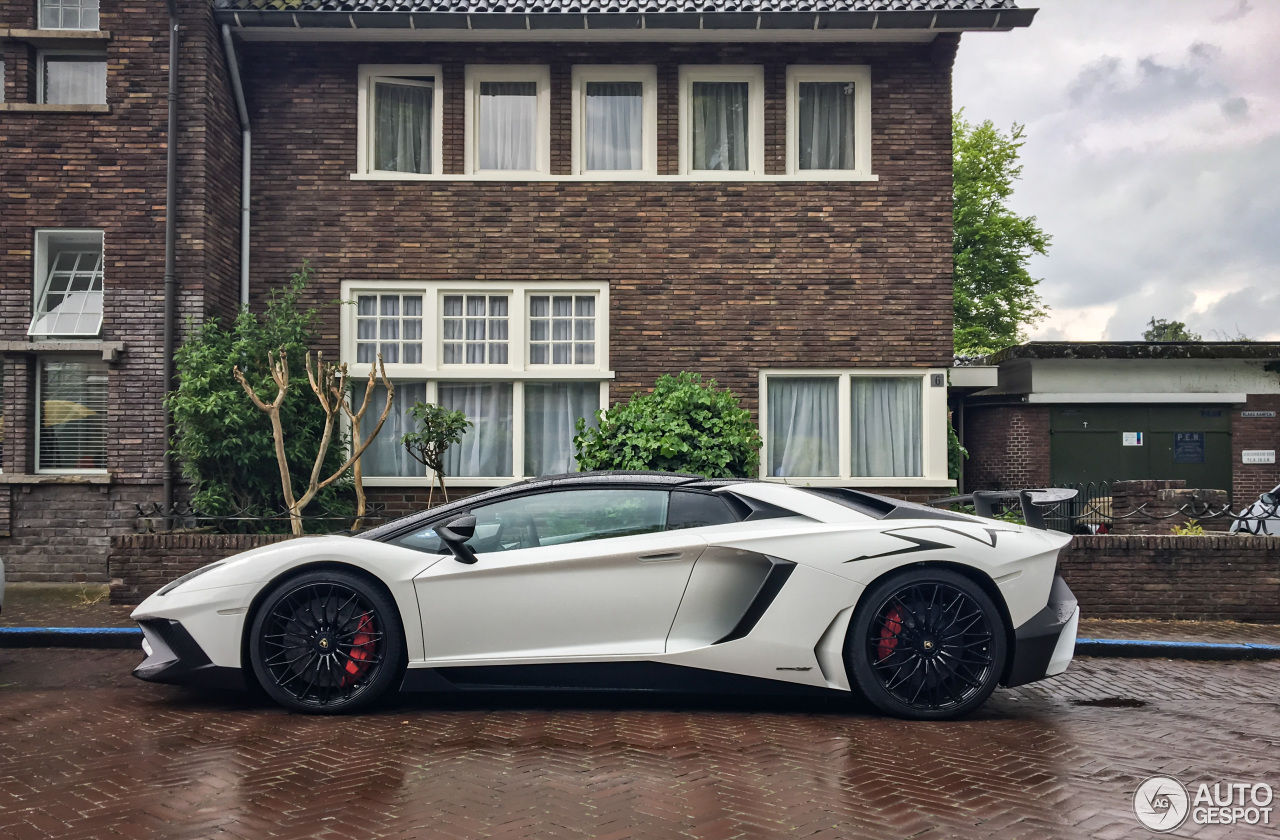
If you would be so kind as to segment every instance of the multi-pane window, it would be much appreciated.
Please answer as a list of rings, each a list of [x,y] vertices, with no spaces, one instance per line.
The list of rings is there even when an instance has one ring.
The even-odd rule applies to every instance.
[[[491,364],[506,365],[509,359],[509,315],[507,295],[468,294],[464,295],[444,295],[442,301],[443,364],[459,364],[478,365]]]
[[[371,169],[377,171],[425,174],[433,173],[433,132],[434,82],[429,80],[376,78],[371,81],[373,108],[373,133]]]
[[[763,75],[760,67],[686,67],[681,69],[681,154],[682,172],[716,172],[761,173],[763,168]]]
[[[37,470],[57,472],[91,472],[106,470],[107,412],[107,366],[99,360],[68,361],[40,359],[38,381],[37,452]]]
[[[421,364],[423,356],[423,295],[368,294],[357,296],[356,362],[375,364],[379,352],[384,364]]]
[[[594,365],[596,341],[595,324],[595,295],[534,295],[529,298],[529,362],[534,365],[555,364]]]
[[[468,138],[466,154],[467,170],[472,173],[545,172],[549,170],[550,118],[549,93],[549,69],[544,67],[504,66],[472,66],[467,68],[468,95],[466,102]]]
[[[106,58],[102,53],[41,53],[38,62],[40,70],[39,101],[44,104],[81,105],[106,104]]]
[[[796,66],[788,68],[788,170],[794,174],[813,172],[842,173],[870,173],[870,70],[864,66]]]
[[[39,0],[39,28],[44,29],[98,30],[99,26],[99,0]]]
[[[36,337],[94,337],[100,333],[103,316],[103,233],[96,231],[38,231],[37,237],[36,295],[28,335]]]

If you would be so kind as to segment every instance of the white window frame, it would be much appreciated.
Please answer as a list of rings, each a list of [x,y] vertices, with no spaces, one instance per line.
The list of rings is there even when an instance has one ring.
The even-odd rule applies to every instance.
[[[441,178],[443,167],[443,73],[441,65],[360,65],[358,69],[357,174],[391,180],[428,180]],[[431,136],[432,148],[432,173],[409,173],[373,169],[374,144],[373,137],[376,121],[373,117],[375,82],[421,86],[425,77],[430,77],[433,91]]]
[[[760,478],[771,482],[811,486],[873,487],[883,488],[950,488],[956,483],[948,477],[947,450],[947,387],[932,386],[933,375],[941,375],[945,384],[946,368],[900,367],[896,368],[804,369],[766,369],[759,372],[759,425],[763,443],[759,470]],[[774,477],[768,475],[768,382],[769,378],[838,378],[838,477]],[[922,476],[852,476],[852,377],[908,377],[921,379],[922,392]]]
[[[101,4],[99,1],[97,10],[98,20],[98,25],[92,28],[83,26],[77,27],[48,27],[44,25],[45,0],[37,0],[36,7],[37,28],[41,30],[50,31],[100,31],[101,27]],[[81,15],[83,19],[84,7],[84,2],[82,0],[79,4]],[[59,4],[60,8],[64,4]]]
[[[787,67],[786,90],[786,114],[787,174],[799,178],[811,178],[815,180],[866,180],[871,174],[872,163],[871,148],[871,67],[864,65],[825,65],[821,66],[793,65]],[[801,170],[798,165],[799,145],[799,85],[803,82],[851,82],[855,85],[854,168],[850,170]]]
[[[34,437],[34,448],[33,461],[36,474],[57,475],[107,475],[109,469],[45,468],[41,466],[40,459],[43,418],[43,403],[42,366],[48,362],[99,362],[101,358],[59,355],[37,357],[35,376]],[[110,400],[110,376],[108,372],[108,404]],[[107,426],[107,439],[110,440],[111,428]],[[110,452],[104,449],[104,461]],[[104,424],[109,421],[109,416],[104,419]]]
[[[657,74],[655,65],[575,65],[572,69],[572,104],[571,108],[572,130],[571,150],[573,174],[583,176],[596,176],[606,180],[657,174]],[[637,170],[589,170],[585,169],[586,87],[589,82],[638,82],[642,84],[642,167]]]
[[[509,370],[513,365],[513,340],[516,331],[512,322],[516,304],[513,299],[515,295],[514,291],[500,288],[461,291],[441,288],[437,293],[436,308],[439,315],[430,325],[437,330],[436,350],[441,370],[457,370],[480,371],[496,369]],[[482,341],[486,346],[486,358],[489,352],[488,344],[497,343],[487,337],[490,305],[490,299],[494,297],[507,297],[507,323],[508,335],[505,341],[507,345],[508,362],[504,364],[497,363],[469,364],[465,362],[461,363],[446,363],[444,352],[445,341],[443,328],[444,314],[444,297],[449,296],[463,296],[463,313],[461,317],[464,327],[464,338],[453,343],[463,343],[463,354],[465,359],[466,353],[465,323],[468,317],[466,313],[466,299],[467,295],[476,296],[483,295],[486,299],[486,315],[482,317],[486,324],[486,338]]]
[[[758,65],[682,65],[679,70],[679,170],[682,176],[694,176],[699,181],[736,180],[757,180],[765,177],[764,78],[763,67]],[[748,169],[739,171],[693,170],[691,150],[692,132],[692,86],[694,82],[748,82]]]
[[[372,365],[355,363],[357,310],[354,301],[360,294],[423,294],[423,364],[386,364],[387,378],[393,382],[425,382],[427,401],[436,402],[438,381],[488,381],[513,383],[513,472],[524,472],[524,382],[595,382],[600,385],[600,409],[608,409],[608,384],[616,376],[609,368],[609,283],[589,281],[491,283],[484,281],[395,281],[365,282],[349,280],[342,283],[342,299],[352,303],[343,307],[340,330],[340,357],[347,362],[351,382],[358,384],[367,380]],[[596,365],[528,365],[528,342],[529,298],[549,294],[596,295]],[[508,365],[443,364],[442,304],[445,294],[508,295]],[[429,486],[433,477],[424,471],[422,476],[364,476],[365,486],[392,487]],[[525,479],[524,475],[477,477],[445,477],[449,487],[495,487]],[[380,405],[370,407],[365,423],[382,409]]]
[[[600,332],[602,322],[607,325],[607,312],[602,312],[600,299],[597,295],[594,319],[596,363],[589,364],[548,362],[540,363],[527,362],[527,366],[533,370],[560,370],[591,369],[597,367],[602,343]],[[532,340],[530,325],[532,308],[531,299],[536,296],[553,298],[557,296],[571,296],[575,299],[584,295],[580,292],[574,293],[563,291],[544,291],[536,289],[528,289],[525,295],[524,308],[525,314],[523,328],[526,334],[523,351],[527,359],[533,355],[530,351]],[[539,343],[548,344],[549,353],[554,357],[554,340]],[[568,344],[573,345],[581,342],[571,337]],[[579,318],[576,314],[571,317],[571,324],[576,322]],[[549,314],[545,320],[553,320]],[[608,341],[602,342],[607,349]]]
[[[104,318],[106,301],[105,232],[99,229],[59,228],[40,228],[35,231],[31,317],[27,330],[44,311],[42,295],[49,277],[51,267],[49,263],[49,240],[60,236],[75,237],[96,237],[102,254],[103,266],[103,300]],[[59,342],[74,341],[97,341],[101,335],[101,323],[97,334],[91,335],[52,335],[30,336],[33,341],[55,341]]]
[[[464,108],[465,136],[464,170],[470,178],[490,180],[514,180],[550,175],[550,71],[548,65],[467,65],[465,72],[465,101]],[[537,86],[537,120],[535,157],[536,169],[530,171],[516,170],[478,170],[479,145],[479,98],[481,86],[483,82],[535,82]]]
[[[46,59],[50,57],[60,58],[65,57],[78,57],[100,59],[106,68],[104,75],[104,103],[55,103],[68,106],[79,105],[103,105],[108,99],[110,76],[106,50],[64,49],[42,49],[37,52],[36,99],[37,104],[47,104],[45,87],[46,81]]]

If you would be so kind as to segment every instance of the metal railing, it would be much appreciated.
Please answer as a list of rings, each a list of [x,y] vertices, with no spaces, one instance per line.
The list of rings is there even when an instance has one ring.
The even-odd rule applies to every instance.
[[[223,514],[214,514],[197,510],[188,503],[176,503],[167,510],[159,503],[136,503],[135,529],[142,534],[177,530],[222,533],[288,533],[291,527],[291,516],[287,510],[266,512],[247,507]],[[301,517],[306,533],[314,534],[350,531],[358,521],[365,530],[397,517],[387,515],[385,505],[371,502],[362,518],[345,511],[333,511],[322,506],[310,505]]]

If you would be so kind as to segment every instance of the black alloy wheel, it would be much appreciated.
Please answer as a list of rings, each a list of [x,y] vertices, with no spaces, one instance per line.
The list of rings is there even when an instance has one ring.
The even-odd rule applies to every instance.
[[[398,610],[388,595],[358,575],[339,571],[318,571],[288,579],[275,587],[263,602],[254,619],[249,646],[253,670],[262,688],[277,702],[294,710],[325,714],[347,712],[369,705],[395,686],[405,667],[404,636]]]
[[[1004,625],[996,605],[983,589],[961,574],[947,570],[926,568],[905,571],[880,582],[867,591],[851,625],[846,645],[846,660],[864,696],[884,712],[908,719],[950,719],[972,711],[987,699],[1001,678],[1008,653]]]

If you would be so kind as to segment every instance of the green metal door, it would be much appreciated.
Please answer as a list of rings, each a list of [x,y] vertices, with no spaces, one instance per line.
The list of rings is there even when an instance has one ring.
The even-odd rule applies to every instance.
[[[1050,408],[1050,471],[1053,484],[1067,484],[1136,479],[1184,479],[1188,488],[1231,490],[1231,448],[1230,413],[1227,406],[1143,405],[1097,405],[1055,405]]]

